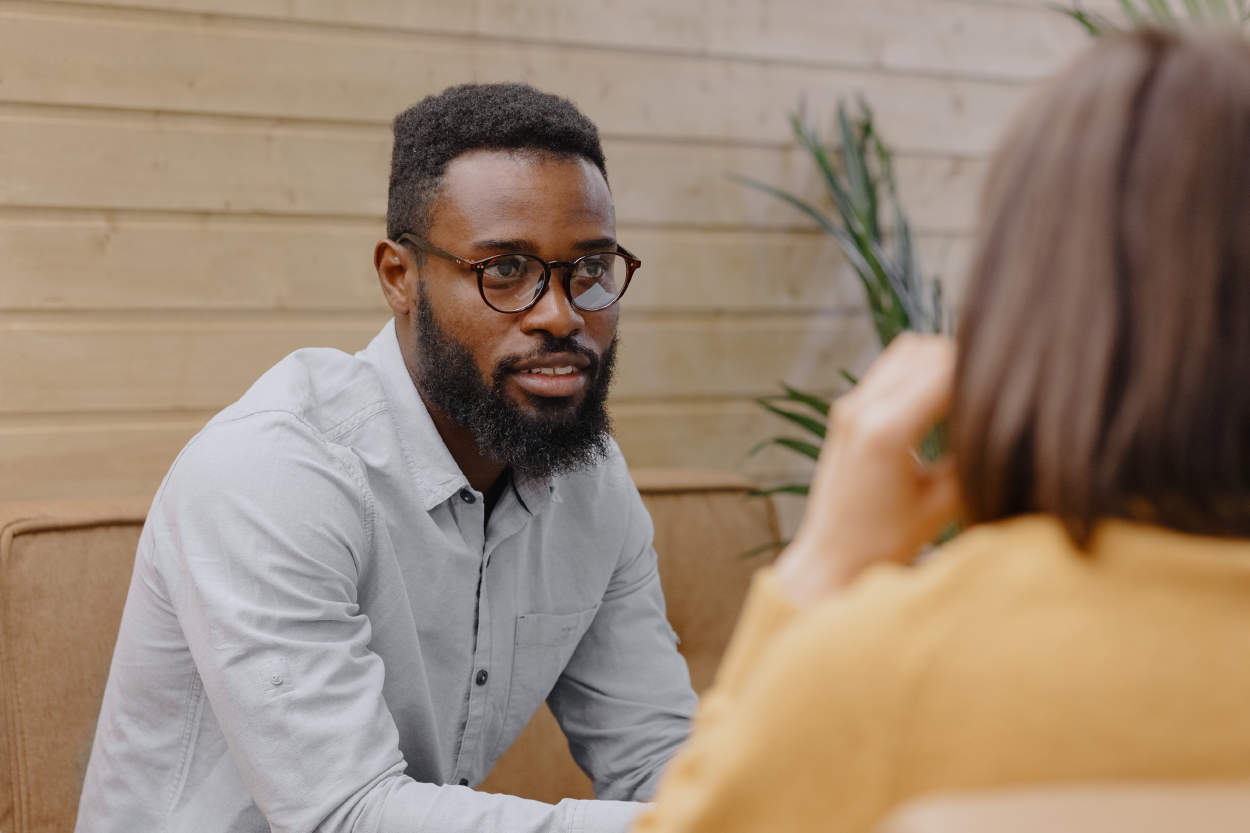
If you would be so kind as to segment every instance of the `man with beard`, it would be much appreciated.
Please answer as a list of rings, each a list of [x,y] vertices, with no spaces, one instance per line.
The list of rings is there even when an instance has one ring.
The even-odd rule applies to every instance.
[[[218,415],[182,452],[160,488],[143,533],[80,806],[78,831],[568,831],[624,830],[687,731],[695,699],[664,612],[649,519],[609,432],[605,403],[615,354],[618,300],[640,262],[616,241],[614,211],[596,128],[571,103],[523,85],[464,85],[426,99],[396,119],[386,239],[375,248],[375,266],[394,319],[355,357],[324,348],[297,351],[264,375],[241,400]],[[472,790],[546,699],[601,800],[545,804]]]

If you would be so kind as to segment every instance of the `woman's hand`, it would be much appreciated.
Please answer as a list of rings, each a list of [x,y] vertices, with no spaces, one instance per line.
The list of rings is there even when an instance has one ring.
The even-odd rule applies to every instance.
[[[798,532],[777,563],[776,576],[788,596],[799,605],[812,603],[845,586],[863,569],[879,562],[907,562],[958,513],[959,495],[952,461],[948,458],[927,466],[922,464],[915,450],[929,429],[944,415],[949,406],[954,362],[954,344],[941,337],[904,334],[896,338],[850,393],[836,401],[830,414],[829,437],[820,454],[805,514]]]

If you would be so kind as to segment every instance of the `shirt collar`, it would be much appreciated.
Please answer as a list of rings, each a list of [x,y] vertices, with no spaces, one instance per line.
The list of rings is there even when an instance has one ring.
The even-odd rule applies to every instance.
[[[424,509],[429,511],[469,485],[441,437],[412,380],[400,349],[394,319],[390,319],[360,355],[376,368],[392,408],[393,417],[413,473],[413,479]],[[549,479],[536,481],[528,480],[512,485],[529,515],[536,515],[549,501],[554,487]]]
[[[419,494],[424,510],[429,511],[469,484],[438,432],[410,376],[399,346],[393,318],[360,354],[376,368],[392,410],[392,415],[412,471],[414,484]]]

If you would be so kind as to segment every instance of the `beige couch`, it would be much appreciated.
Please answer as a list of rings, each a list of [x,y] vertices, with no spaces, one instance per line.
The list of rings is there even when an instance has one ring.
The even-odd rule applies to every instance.
[[[73,829],[79,793],[131,573],[135,549],[150,498],[0,505],[0,782],[0,830],[4,833],[57,833]],[[752,574],[768,557],[742,558],[743,551],[779,537],[776,514],[768,499],[747,499],[748,482],[731,474],[666,470],[638,470],[633,474],[656,526],[656,544],[671,623],[677,632],[697,691],[707,688],[729,638]],[[591,797],[589,781],[573,762],[558,726],[544,706],[480,789],[551,801],[566,797]]]

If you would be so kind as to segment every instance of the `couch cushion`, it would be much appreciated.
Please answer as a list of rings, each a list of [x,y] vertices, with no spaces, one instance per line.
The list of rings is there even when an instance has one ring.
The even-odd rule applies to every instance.
[[[132,569],[137,543],[150,498],[8,505],[0,508],[0,701],[4,716],[0,760],[0,829],[14,833],[72,831],[81,786]]]

